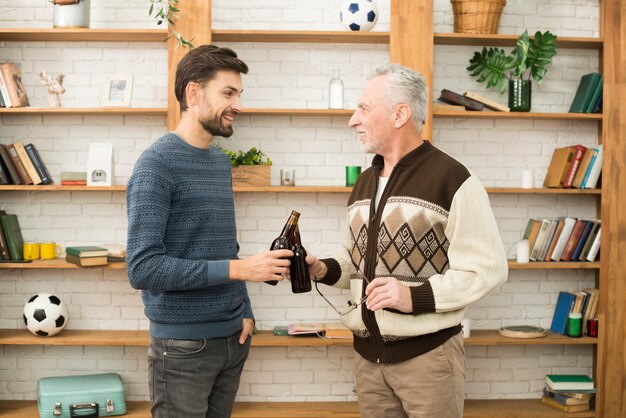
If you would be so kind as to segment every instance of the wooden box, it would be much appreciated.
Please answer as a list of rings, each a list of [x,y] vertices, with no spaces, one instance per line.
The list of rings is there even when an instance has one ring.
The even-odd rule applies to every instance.
[[[270,175],[271,165],[241,165],[237,167],[232,167],[232,178],[234,187],[241,186],[270,186]]]

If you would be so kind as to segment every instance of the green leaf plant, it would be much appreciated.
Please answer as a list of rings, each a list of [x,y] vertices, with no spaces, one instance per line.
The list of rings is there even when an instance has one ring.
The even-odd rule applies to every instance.
[[[526,30],[517,40],[515,49],[507,55],[503,49],[485,47],[479,52],[475,52],[467,69],[472,77],[476,77],[478,83],[487,82],[487,88],[497,87],[502,95],[505,91],[508,80],[521,79],[534,79],[540,84],[548,72],[548,67],[556,53],[557,44],[556,42],[557,36],[547,31],[543,33],[537,31],[533,39],[529,38]]]
[[[150,0],[149,15],[157,19],[157,24],[160,25],[165,21],[168,25],[172,32],[172,35],[167,37],[165,40],[167,40],[173,36],[176,39],[178,47],[185,47],[191,49],[195,47],[192,43],[193,39],[188,40],[182,37],[180,33],[174,29],[175,25],[175,21],[179,19],[178,12],[179,14],[178,4],[181,0]]]
[[[270,159],[261,151],[254,147],[246,152],[242,151],[235,152],[228,150],[219,147],[230,159],[231,166],[236,167],[242,165],[271,165],[272,163]]]

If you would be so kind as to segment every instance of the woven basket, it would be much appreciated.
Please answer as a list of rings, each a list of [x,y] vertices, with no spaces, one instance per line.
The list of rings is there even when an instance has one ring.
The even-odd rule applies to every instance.
[[[506,0],[451,0],[454,14],[454,33],[461,33],[488,34],[493,34],[497,33],[502,10],[506,4]]]

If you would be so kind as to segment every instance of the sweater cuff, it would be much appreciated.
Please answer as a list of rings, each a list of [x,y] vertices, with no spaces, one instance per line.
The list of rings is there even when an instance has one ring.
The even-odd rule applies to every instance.
[[[207,271],[207,282],[209,287],[222,284],[226,284],[230,282],[229,275],[229,266],[230,260],[211,260],[206,262],[208,266]]]
[[[342,273],[341,268],[339,264],[334,258],[330,258],[319,260],[327,266],[327,272],[324,278],[319,280],[318,282],[326,285],[333,286],[340,278]]]
[[[410,287],[413,310],[412,314],[416,315],[436,312],[434,296],[430,281],[426,281],[422,286]]]

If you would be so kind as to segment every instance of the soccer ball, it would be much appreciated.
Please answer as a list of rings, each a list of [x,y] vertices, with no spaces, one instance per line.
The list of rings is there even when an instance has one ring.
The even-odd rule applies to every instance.
[[[36,335],[46,337],[55,335],[63,330],[68,320],[68,313],[66,305],[57,296],[46,293],[40,293],[31,297],[25,305],[23,311],[23,316],[24,322],[29,331]]]
[[[340,8],[340,20],[345,27],[353,31],[368,31],[372,29],[376,23],[378,18],[378,10],[375,2],[371,0],[348,0],[343,3]]]

